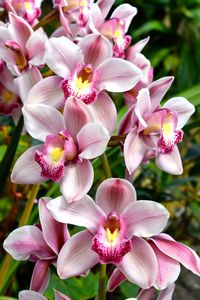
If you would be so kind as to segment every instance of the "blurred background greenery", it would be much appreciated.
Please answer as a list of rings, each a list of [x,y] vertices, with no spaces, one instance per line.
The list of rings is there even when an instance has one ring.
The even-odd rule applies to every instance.
[[[142,53],[151,61],[154,71],[154,79],[169,75],[175,76],[175,80],[170,90],[166,95],[165,100],[178,95],[184,96],[196,106],[196,112],[184,129],[184,136],[183,141],[179,146],[183,160],[184,172],[181,176],[171,176],[159,170],[152,161],[138,169],[134,177],[133,183],[137,191],[138,199],[150,199],[164,204],[169,210],[171,214],[171,220],[166,231],[176,239],[193,247],[200,255],[200,133],[200,0],[172,0],[126,1],[116,0],[114,7],[126,2],[138,8],[138,13],[134,19],[129,30],[134,43],[150,35],[150,40]],[[16,229],[25,206],[29,186],[16,186],[7,178],[0,198],[0,232],[1,244],[10,231]],[[52,287],[71,296],[73,300],[79,300],[94,299],[97,292],[97,267],[87,278],[75,278],[65,281],[60,281],[53,269],[50,286],[45,294],[53,300]],[[28,288],[33,264],[13,262],[7,277],[7,284],[1,293],[17,298],[17,291]],[[106,150],[113,176],[123,178],[125,167],[120,146]],[[1,116],[0,131],[0,160],[2,160],[14,130],[14,126],[11,120]],[[112,294],[108,294],[107,299],[122,300],[135,295],[137,288],[126,282]],[[94,197],[96,189],[101,181],[105,178],[100,159],[95,159],[93,163],[95,174],[95,181],[90,194]],[[59,186],[50,182],[42,184],[38,197],[46,195],[52,197],[59,195]],[[21,136],[15,157],[15,161],[34,141],[28,136]],[[122,95],[112,95],[118,109],[118,124],[126,109]],[[38,222],[38,212],[36,204],[27,223],[32,224]],[[51,1],[43,0],[43,16],[51,10]],[[49,35],[54,30],[58,22],[54,22],[45,26]],[[80,230],[75,227],[70,227],[71,233]],[[5,256],[5,252],[1,248],[1,260]],[[9,299],[0,297],[0,300]],[[107,270],[111,272],[112,266]]]

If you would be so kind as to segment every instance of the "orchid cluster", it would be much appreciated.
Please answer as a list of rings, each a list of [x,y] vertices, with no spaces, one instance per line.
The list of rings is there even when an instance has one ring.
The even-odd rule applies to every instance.
[[[107,288],[110,293],[126,279],[140,288],[137,299],[152,299],[155,290],[159,290],[158,300],[170,300],[180,271],[180,263],[195,274],[200,275],[200,258],[190,247],[176,241],[169,234],[162,233],[166,226],[170,216],[168,211],[163,205],[151,200],[137,200],[135,188],[132,184],[132,178],[139,167],[153,159],[158,168],[170,174],[178,175],[184,172],[178,146],[184,137],[182,129],[194,111],[194,106],[184,97],[174,97],[164,103],[160,103],[175,79],[169,76],[154,81],[153,68],[150,62],[141,52],[150,39],[148,37],[132,45],[132,37],[127,34],[131,21],[137,12],[136,8],[128,4],[123,4],[112,10],[113,0],[81,0],[53,1],[52,7],[60,19],[60,26],[48,37],[38,20],[41,13],[41,1],[6,0],[0,5],[5,12],[5,22],[0,22],[0,114],[11,115],[16,124],[23,113],[25,131],[35,140],[34,145],[24,152],[15,163],[11,173],[11,181],[18,184],[32,184],[37,185],[48,180],[59,184],[61,195],[54,199],[43,197],[38,200],[40,224],[26,225],[13,230],[4,242],[4,248],[15,260],[29,260],[35,263],[29,290],[19,292],[19,300],[35,299],[42,300],[47,299],[42,294],[48,286],[51,267],[55,268],[61,280],[76,276],[86,276],[96,264],[101,264],[99,300],[105,299],[105,289],[102,293],[101,281],[106,264],[111,264],[115,267],[108,279]],[[117,137],[125,163],[125,179],[112,178],[105,156],[105,151],[111,144],[118,129]],[[94,182],[93,160],[99,156],[103,158],[106,177],[96,190],[95,202],[88,194]],[[117,130],[117,111],[114,100],[115,93],[123,93],[127,111],[121,120]],[[67,224],[81,226],[80,230],[70,236]],[[66,300],[70,298],[55,290],[55,300]]]

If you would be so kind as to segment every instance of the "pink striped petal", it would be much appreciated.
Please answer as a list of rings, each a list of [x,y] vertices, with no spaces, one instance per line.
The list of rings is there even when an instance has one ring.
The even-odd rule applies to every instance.
[[[158,263],[158,274],[156,282],[154,285],[156,288],[161,290],[166,288],[171,284],[176,281],[180,273],[180,266],[179,262],[166,255],[162,252],[157,247],[154,243],[154,241],[153,239],[149,241],[149,243],[154,251],[154,252],[156,255]]]
[[[113,211],[115,211],[120,214],[124,211],[124,210],[130,203],[135,202],[136,198],[136,193],[134,188],[131,183],[130,184],[127,180],[115,178],[111,178],[106,180],[102,183],[101,184],[97,190],[96,195],[96,202],[106,214],[108,214]]]
[[[62,80],[62,78],[57,76],[52,76],[44,79],[40,81],[31,89],[28,95],[28,97],[26,101],[26,104],[37,104],[41,103],[49,105],[58,108],[62,105],[64,101],[64,97],[62,89],[60,88],[60,84]]]
[[[125,140],[124,147],[124,157],[127,170],[128,168],[129,174],[132,174],[139,166],[143,160],[146,152],[148,149],[142,138],[137,134],[137,129],[135,126],[128,134]]]
[[[166,154],[161,154],[160,152],[156,158],[156,165],[162,170],[170,174],[175,175],[179,175],[183,173],[183,169],[181,157],[177,146],[175,144],[175,146],[172,153]]]
[[[41,170],[40,166],[36,162],[34,158],[35,154],[37,150],[41,151],[43,147],[42,145],[38,145],[33,147],[32,147],[25,151],[19,158],[16,162],[13,168],[11,175],[11,181],[20,184],[34,184],[39,183],[45,180],[45,178],[41,176]]]
[[[39,293],[33,291],[27,290],[22,290],[24,291],[20,291],[19,294],[19,300],[28,300],[26,299],[31,300],[46,300],[48,299]]]
[[[188,121],[192,114],[194,113],[195,109],[194,105],[189,102],[186,98],[182,97],[174,97],[169,100],[164,104],[163,108],[167,108],[178,113],[178,119],[177,130],[181,129]]]
[[[53,253],[48,247],[43,237],[43,235],[40,229],[35,226],[27,225],[22,227],[18,228],[11,232],[4,242],[3,245],[4,249],[16,260],[25,260],[29,259],[31,255],[33,255],[41,259],[43,258],[54,257]]]
[[[198,255],[189,247],[181,243],[177,242],[169,236],[165,234],[161,234],[152,238],[152,240],[160,250],[161,251],[168,256],[181,263],[185,267],[194,273],[200,276],[200,259]]]
[[[102,14],[102,18],[105,19],[107,16],[112,6],[115,1],[116,0],[98,0],[97,3],[100,9]]]
[[[138,132],[142,131],[142,130],[148,126],[145,120],[150,115],[151,111],[151,101],[149,91],[147,88],[143,88],[145,89],[140,90],[138,95],[137,98],[137,102],[135,108],[135,113],[138,118],[139,123],[138,127]]]
[[[43,260],[38,260],[35,265],[32,275],[30,286],[30,289],[34,291],[42,293],[44,291],[45,291],[48,285],[50,277],[49,261]]]
[[[113,290],[114,292],[115,288],[119,286],[122,282],[126,280],[126,278],[124,274],[117,268],[116,268],[111,275],[108,281],[108,291],[112,292]]]
[[[47,206],[53,216],[56,220],[60,222],[79,226],[83,226],[87,228],[90,232],[96,233],[99,225],[99,223],[102,217],[105,217],[105,214],[103,212],[88,195],[87,195],[78,201],[73,202],[69,203],[66,202],[63,197],[59,197],[49,202]]]
[[[158,271],[158,267],[156,257],[152,249],[146,241],[136,236],[132,238],[133,250],[124,256],[122,264],[118,265],[119,270],[121,271],[130,282],[132,282],[145,289],[151,287],[155,283]]]
[[[63,279],[75,276],[79,276],[87,272],[93,266],[98,263],[98,256],[95,252],[91,250],[93,235],[89,231],[85,230],[74,235],[66,243],[61,250],[58,256],[57,265],[57,271],[61,279]]]
[[[139,41],[139,42],[132,46],[128,47],[128,49],[126,51],[126,59],[129,61],[133,62],[135,59],[135,57],[136,53],[140,53],[146,45],[148,43],[149,39],[149,37],[148,37],[144,39]]]
[[[78,200],[84,197],[90,189],[93,183],[94,173],[93,168],[89,160],[84,160],[81,162],[74,163],[70,163],[66,166],[65,170],[65,174],[64,177],[61,182],[61,192],[67,202],[70,202]]]
[[[26,52],[26,43],[29,38],[33,32],[33,30],[31,26],[22,18],[13,13],[9,13],[9,18],[11,26],[12,27],[10,27],[13,40],[16,42],[23,48],[24,52]]]
[[[159,295],[157,300],[171,300],[175,289],[175,284],[173,283],[170,285],[165,289],[160,291]]]
[[[111,92],[122,92],[127,91],[133,88],[139,80],[141,78],[142,74],[139,68],[138,68],[133,64],[127,61],[117,58],[110,58],[101,63],[96,70],[99,72],[99,78],[98,89],[101,90],[105,89]]]
[[[137,300],[149,300],[153,299],[153,297],[155,290],[152,286],[151,288],[145,290],[141,290],[138,295],[137,298]]]
[[[127,4],[125,3],[118,6],[114,11],[111,16],[111,18],[115,18],[120,19],[120,20],[125,22],[125,32],[127,31],[133,18],[137,13],[137,8],[129,4]]]
[[[77,139],[79,147],[79,157],[87,159],[92,159],[97,157],[101,155],[106,149],[110,137],[109,133],[107,129],[101,125],[97,123],[91,123],[87,124],[83,127],[81,129],[77,136]]]
[[[89,109],[89,106],[85,104],[81,101],[74,97],[71,97],[67,99],[67,100],[64,107],[64,113],[63,113],[65,121],[66,128],[70,133],[73,137],[75,140],[78,133],[81,129],[82,127],[88,123],[93,121],[93,117]]]
[[[105,38],[102,35],[94,33],[86,36],[80,40],[79,44],[78,44],[82,51],[83,51],[85,64],[91,64],[93,68],[97,68],[99,64],[100,64],[105,60],[109,58],[112,58],[113,54],[112,45],[109,41],[109,40]]]
[[[62,293],[61,293],[54,289],[55,300],[71,300],[71,298],[70,298]]]
[[[66,225],[56,221],[50,212],[47,207],[47,204],[50,203],[51,198],[44,197],[39,200],[39,212],[40,220],[42,228],[43,235],[46,242],[53,251],[57,254],[58,254],[60,250],[66,241],[69,237],[69,233]]]
[[[28,50],[29,62],[30,64],[38,66],[43,64],[45,63],[44,59],[45,49],[45,44],[47,40],[47,37],[44,31],[40,28],[32,34],[28,40],[26,44],[27,52]]]
[[[58,75],[64,78],[65,78],[70,75],[71,71],[73,71],[75,67],[78,63],[83,65],[83,54],[79,46],[74,43],[67,38],[65,37],[60,37],[58,38],[51,38],[47,41],[46,48],[46,52],[45,56],[46,62],[49,67],[53,71]]]
[[[92,113],[94,121],[101,124],[107,128],[110,134],[112,134],[116,127],[117,117],[117,113],[115,105],[113,101],[105,92],[100,92],[102,93],[99,93],[97,100],[93,103],[87,106],[91,113]]]
[[[42,80],[42,76],[40,72],[37,67],[31,67],[33,68],[23,71],[21,75],[14,80],[14,81],[18,88],[18,92],[23,103],[26,103],[27,97],[28,99],[28,94],[31,89],[35,84],[41,80]]]
[[[170,76],[166,77],[164,77],[157,80],[151,83],[148,87],[149,90],[152,103],[152,111],[153,111],[159,106],[160,102],[163,98],[166,93],[170,87],[174,79],[174,77]]]
[[[62,114],[57,110],[53,107],[43,104],[28,104],[30,105],[25,105],[22,110],[23,111],[24,119],[25,126],[29,134],[36,139],[40,140],[41,141],[45,141],[47,136],[50,135],[56,135],[62,130],[65,128],[64,120]]]
[[[156,234],[160,233],[166,225],[170,215],[166,208],[162,204],[158,203],[148,200],[141,200],[134,202],[130,203],[122,214],[125,219],[127,223],[127,236],[132,237],[130,236],[136,235],[145,237],[149,237]]]

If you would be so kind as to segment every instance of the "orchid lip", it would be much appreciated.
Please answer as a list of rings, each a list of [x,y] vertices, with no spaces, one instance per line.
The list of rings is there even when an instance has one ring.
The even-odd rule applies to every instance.
[[[61,87],[63,91],[66,100],[71,96],[73,96],[81,100],[85,103],[88,104],[93,103],[96,99],[97,97],[96,82],[98,78],[98,72],[94,70],[90,64],[81,67],[79,66],[78,65],[75,72],[68,79],[64,79],[61,83]]]
[[[131,241],[126,239],[126,226],[125,222],[122,217],[121,217],[115,212],[111,212],[106,218],[102,219],[101,223],[98,229],[98,233],[94,237],[92,243],[92,250],[96,252],[99,256],[100,262],[103,263],[111,263],[120,264],[122,261],[125,254],[132,250],[132,246]]]

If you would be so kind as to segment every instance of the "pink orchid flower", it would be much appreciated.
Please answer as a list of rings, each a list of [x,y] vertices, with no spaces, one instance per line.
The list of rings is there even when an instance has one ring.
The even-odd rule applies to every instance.
[[[154,291],[155,291],[153,287],[152,288],[145,290],[140,290],[139,294],[138,294],[137,298],[129,298],[125,300],[150,300],[155,299],[154,296]],[[174,292],[175,286],[175,284],[173,283],[170,285],[165,289],[160,291],[158,296],[157,300],[171,300]]]
[[[175,97],[169,100],[160,108],[160,102],[171,84],[173,80],[173,77],[164,77],[154,82],[139,92],[136,105],[129,110],[122,121],[120,127],[120,133],[128,133],[124,145],[124,153],[125,161],[129,174],[132,174],[141,163],[155,157],[157,166],[162,170],[170,174],[178,175],[182,173],[182,161],[177,146],[178,143],[182,141],[183,133],[181,129],[186,123],[190,117],[194,112],[194,106],[182,97]]]
[[[44,64],[44,59],[45,43],[47,38],[45,33],[40,29],[33,31],[32,27],[22,18],[12,13],[9,13],[9,23],[4,26],[0,26],[0,59],[6,62],[7,66],[13,75],[20,76],[21,80],[25,82],[25,79],[23,78],[28,70],[34,74],[39,72],[38,67]]]
[[[137,13],[137,9],[129,4],[122,4],[115,9],[112,14],[109,20],[105,21],[106,16],[104,11],[101,11],[101,8],[97,6],[92,8],[91,12],[89,25],[92,32],[100,33],[110,40],[113,44],[113,53],[115,57],[124,58],[125,56],[125,49],[130,45],[131,41],[131,36],[126,34],[133,18]]]
[[[154,284],[158,274],[156,256],[148,243],[142,237],[151,237],[155,232],[159,233],[165,226],[169,217],[169,213],[161,204],[146,200],[136,201],[136,195],[134,187],[127,180],[111,178],[106,180],[99,186],[96,196],[96,203],[87,195],[79,201],[71,203],[67,203],[61,196],[49,202],[48,207],[55,218],[61,222],[86,227],[87,229],[76,234],[71,237],[68,244],[66,243],[60,251],[57,263],[57,269],[59,276],[63,279],[83,273],[98,263],[105,264],[111,263],[116,265],[118,270],[124,274],[128,280],[135,283],[143,288],[149,288]]]
[[[50,179],[61,184],[61,191],[67,201],[72,201],[80,199],[88,192],[92,185],[93,181],[93,170],[91,162],[89,160],[97,157],[105,151],[110,136],[108,130],[99,123],[91,122],[86,112],[82,109],[77,100],[73,98],[66,102],[63,115],[59,111],[52,107],[44,104],[39,104],[27,105],[23,107],[24,120],[26,129],[32,137],[44,143],[32,147],[25,151],[17,161],[13,169],[11,176],[12,181],[20,184],[33,183],[38,183]]]
[[[3,6],[9,11],[21,17],[27,21],[31,26],[33,26],[37,23],[38,19],[37,19],[41,14],[41,4],[43,0],[4,0],[3,2]]]
[[[35,266],[34,268],[30,285],[30,289],[38,292],[42,292],[47,288],[49,280],[50,272],[49,268],[51,264],[55,265],[57,258],[59,252],[64,243],[69,239],[69,235],[67,225],[62,224],[56,221],[51,215],[49,211],[46,206],[50,198],[41,198],[39,201],[39,214],[41,225],[27,225],[16,229],[8,236],[4,242],[3,246],[6,251],[16,260],[29,260],[35,262]]]
[[[82,39],[77,45],[65,37],[55,38],[51,38],[47,43],[46,53],[45,56],[47,65],[60,77],[54,76],[44,79],[36,89],[37,93],[34,98],[32,96],[32,101],[35,102],[50,99],[51,103],[57,103],[59,98],[61,103],[63,99],[67,100],[71,96],[75,97],[87,104],[91,104],[98,100],[98,95],[103,89],[112,92],[123,92],[133,87],[138,81],[141,76],[141,71],[131,63],[117,58],[113,58],[112,46],[108,40],[100,35],[96,34],[90,34]]]
[[[19,292],[19,300],[49,300],[41,294],[40,293],[28,290],[24,290]],[[72,299],[62,293],[58,292],[55,288],[54,290],[55,300],[70,300]]]

